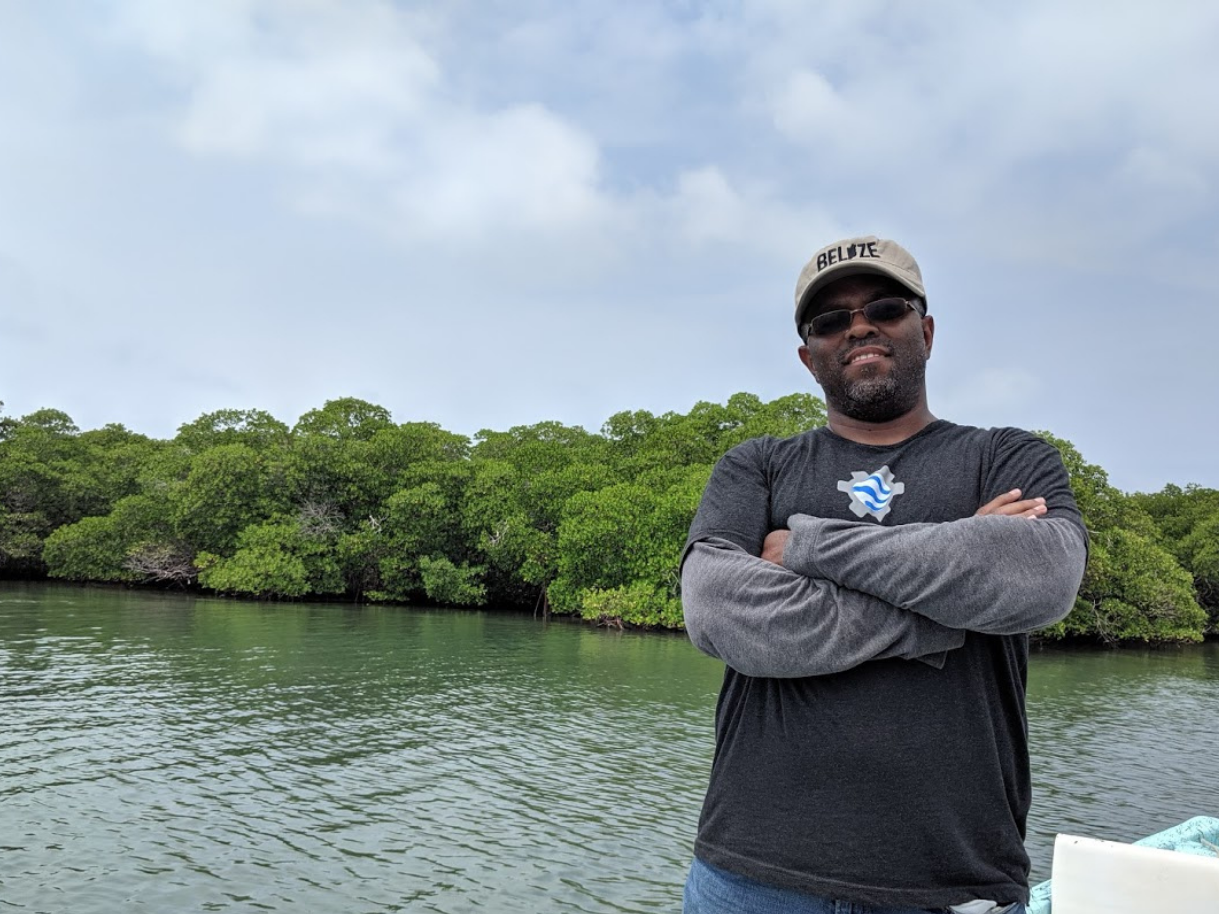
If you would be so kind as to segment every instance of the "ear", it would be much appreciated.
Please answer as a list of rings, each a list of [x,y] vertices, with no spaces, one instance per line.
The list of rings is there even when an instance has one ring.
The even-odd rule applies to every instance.
[[[814,380],[820,383],[819,379],[813,366],[812,357],[807,345],[799,345],[798,350],[799,358],[809,372],[814,378]]]
[[[929,315],[922,318],[924,342],[925,342],[925,349],[927,358],[930,358],[933,342],[935,325],[933,317]]]

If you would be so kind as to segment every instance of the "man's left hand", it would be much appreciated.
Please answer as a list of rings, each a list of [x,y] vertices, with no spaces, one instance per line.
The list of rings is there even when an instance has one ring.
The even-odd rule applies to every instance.
[[[979,508],[975,516],[995,515],[1031,518],[1035,518],[1045,515],[1048,509],[1044,498],[1038,497],[1027,499],[1022,498],[1023,492],[1019,489],[1014,489],[1001,495]]]

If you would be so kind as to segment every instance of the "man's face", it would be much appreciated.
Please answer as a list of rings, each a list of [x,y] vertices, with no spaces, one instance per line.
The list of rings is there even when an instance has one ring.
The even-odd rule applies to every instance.
[[[915,408],[923,397],[925,385],[925,365],[931,350],[935,322],[929,317],[922,318],[910,308],[901,319],[888,323],[870,323],[862,312],[855,313],[848,329],[829,336],[811,336],[799,350],[801,359],[822,387],[830,407],[848,417],[865,422],[886,422],[905,414]],[[839,309],[853,310],[885,297],[913,298],[913,294],[895,281],[878,276],[858,275],[835,281],[817,293],[804,317]]]

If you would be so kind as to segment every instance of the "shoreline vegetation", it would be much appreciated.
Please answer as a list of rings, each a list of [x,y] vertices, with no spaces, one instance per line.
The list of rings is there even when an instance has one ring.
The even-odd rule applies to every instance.
[[[115,424],[83,432],[60,410],[42,409],[20,418],[0,417],[0,578],[148,585],[262,599],[316,599],[532,609],[614,626],[681,629],[678,562],[690,522],[714,463],[729,447],[757,435],[789,436],[825,423],[824,403],[810,394],[793,394],[766,403],[751,393],[737,393],[724,404],[699,403],[688,413],[617,412],[595,433],[553,422],[480,432],[471,439],[426,422],[394,423],[384,407],[353,398],[336,399],[306,413],[291,427],[262,410],[214,411],[180,427],[172,440],[155,440]],[[1065,620],[1038,633],[1042,639],[1153,643],[1195,642],[1219,632],[1219,490],[1169,485],[1157,493],[1124,493],[1111,486],[1103,468],[1086,462],[1070,442],[1040,431],[1062,454],[1091,539],[1087,571],[1074,610]]]

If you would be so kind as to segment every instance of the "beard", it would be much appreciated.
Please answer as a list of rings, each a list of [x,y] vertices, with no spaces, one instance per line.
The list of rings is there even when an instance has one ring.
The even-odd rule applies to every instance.
[[[891,361],[888,372],[847,380],[841,360],[849,349],[839,353],[829,370],[818,372],[827,403],[838,412],[857,421],[880,423],[894,420],[914,409],[920,401],[925,385],[926,351],[920,340],[918,346],[897,343],[891,347]],[[874,340],[865,345],[876,345]]]

